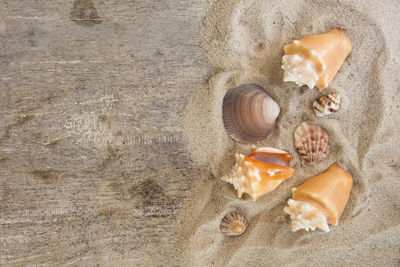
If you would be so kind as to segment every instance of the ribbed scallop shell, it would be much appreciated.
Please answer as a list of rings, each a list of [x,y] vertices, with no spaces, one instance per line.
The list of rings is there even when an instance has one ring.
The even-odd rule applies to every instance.
[[[328,156],[329,152],[329,147],[328,142],[329,140],[327,132],[321,127],[303,122],[296,130],[294,136],[295,142],[295,146],[301,157],[304,163],[310,165],[320,162]]]
[[[237,210],[229,213],[225,215],[221,222],[220,227],[221,232],[229,236],[237,236],[243,234],[246,230],[248,226],[249,222],[244,214]]]
[[[316,115],[316,116],[321,117],[331,114],[337,111],[340,107],[341,100],[341,96],[337,93],[334,93],[323,96],[322,96],[314,101],[313,105],[313,109]]]
[[[223,119],[225,128],[229,136],[234,140],[245,143],[252,143],[260,141],[266,138],[272,131],[275,125],[275,121],[280,112],[279,106],[261,86],[254,84],[246,84],[229,90],[226,94],[223,100]]]

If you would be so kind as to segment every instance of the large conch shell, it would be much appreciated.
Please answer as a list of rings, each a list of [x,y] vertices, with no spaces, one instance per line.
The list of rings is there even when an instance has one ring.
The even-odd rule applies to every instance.
[[[275,125],[275,121],[280,112],[279,106],[261,86],[254,84],[246,84],[229,90],[226,94],[223,100],[223,120],[225,128],[229,136],[236,141],[247,143],[252,143],[260,141],[266,138],[272,131]]]
[[[235,154],[236,159],[236,163],[231,172],[221,177],[221,180],[231,183],[237,191],[238,196],[240,199],[243,193],[248,193],[254,201],[276,188],[285,180],[293,175],[294,169],[287,167],[288,164],[292,158],[287,152],[275,148],[267,147],[258,148],[253,146],[252,151],[247,157],[242,154]]]
[[[326,158],[329,153],[329,147],[328,143],[329,139],[327,132],[322,128],[316,125],[310,124],[303,122],[296,130],[294,134],[295,146],[305,164],[310,165],[320,162]]]
[[[288,202],[289,207],[284,207],[284,212],[290,215],[292,222],[292,231],[296,231],[303,228],[307,231],[319,228],[325,232],[329,232],[328,223],[334,226],[336,226],[341,215],[347,203],[353,183],[353,179],[351,175],[341,168],[338,163],[335,163],[323,173],[309,179],[297,188],[292,188],[292,198]]]
[[[284,71],[284,81],[292,81],[299,85],[307,85],[311,90],[315,85],[320,91],[328,86],[340,68],[346,58],[352,49],[352,45],[344,27],[341,27],[330,31],[326,33],[308,36],[294,42],[284,47],[285,53],[282,59],[282,68]]]

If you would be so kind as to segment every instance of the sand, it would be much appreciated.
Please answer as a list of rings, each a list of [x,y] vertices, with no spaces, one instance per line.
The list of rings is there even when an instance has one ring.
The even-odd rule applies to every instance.
[[[186,149],[198,166],[206,170],[201,173],[193,173],[197,181],[190,199],[181,216],[177,228],[175,245],[179,254],[179,264],[189,266],[347,266],[400,266],[400,140],[399,136],[400,50],[400,3],[396,1],[299,1],[289,0],[275,1],[223,0],[212,3],[203,21],[202,36],[204,49],[212,70],[209,78],[200,85],[186,108],[183,130],[186,140]],[[222,120],[222,100],[227,90],[245,83],[255,83],[263,86],[281,107],[276,127],[271,136],[255,145],[274,147],[288,151],[293,157],[291,164],[296,170],[294,176],[283,183],[275,190],[254,202],[246,195],[238,200],[233,186],[218,179],[234,165],[234,153],[249,153],[251,145],[236,143],[226,134]],[[283,72],[280,68],[284,45],[307,35],[325,32],[339,26],[345,26],[353,44],[353,50],[330,85],[322,94],[337,92],[342,95],[342,107],[337,113],[323,118],[316,117],[311,108],[313,102],[320,94],[317,90],[282,82]],[[331,227],[331,233],[302,231],[291,232],[289,216],[282,211],[291,194],[291,188],[296,187],[313,175],[319,174],[336,161],[354,177],[354,184],[349,201],[337,227]],[[294,146],[293,132],[304,120],[321,126],[329,132],[331,153],[323,162],[312,166],[303,166]],[[238,237],[224,237],[219,230],[219,224],[225,213],[237,208],[245,212],[250,220],[250,226],[246,233]]]

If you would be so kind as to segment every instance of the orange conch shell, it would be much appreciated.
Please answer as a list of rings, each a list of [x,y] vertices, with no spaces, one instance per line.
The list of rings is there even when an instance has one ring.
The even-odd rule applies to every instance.
[[[340,27],[332,30],[326,33],[308,36],[294,42],[284,47],[285,53],[282,59],[282,67],[285,71],[284,76],[284,81],[292,81],[299,85],[307,85],[312,89],[315,85],[320,91],[328,86],[340,68],[346,58],[352,50],[352,45],[344,27]]]
[[[283,210],[289,214],[292,220],[292,230],[296,231],[300,229],[313,230],[317,227],[328,233],[329,229],[327,223],[336,226],[341,215],[347,203],[353,183],[353,179],[351,175],[341,168],[339,164],[335,163],[323,173],[309,179],[297,188],[292,189],[293,192],[292,197],[288,202],[289,206]]]
[[[236,154],[236,163],[231,172],[221,177],[221,180],[231,183],[238,192],[238,196],[240,199],[243,193],[247,193],[252,197],[253,201],[273,190],[281,184],[285,180],[292,176],[294,169],[287,167],[287,165],[292,158],[287,152],[278,149],[267,147],[260,148],[254,147],[252,152],[247,157],[242,154]]]

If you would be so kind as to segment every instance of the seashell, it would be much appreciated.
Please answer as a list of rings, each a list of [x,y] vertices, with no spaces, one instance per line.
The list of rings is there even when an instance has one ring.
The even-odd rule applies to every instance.
[[[285,180],[293,175],[294,169],[287,167],[292,158],[287,152],[277,149],[268,147],[258,148],[253,146],[252,151],[247,157],[242,154],[235,154],[236,159],[236,163],[232,170],[221,178],[221,180],[231,183],[237,191],[239,199],[243,193],[248,193],[254,201],[276,188]]]
[[[302,159],[304,163],[310,165],[321,162],[322,160],[326,158],[329,153],[328,136],[327,132],[321,127],[303,122],[296,130],[294,134],[295,146]]]
[[[292,188],[292,199],[289,199],[288,204],[290,206],[284,208],[284,212],[290,215],[292,222],[292,231],[296,231],[303,228],[307,231],[319,228],[325,232],[329,232],[328,223],[336,227],[339,220],[348,201],[353,182],[352,176],[340,167],[340,165],[336,162],[323,173],[309,179],[297,188]]]
[[[315,85],[320,91],[328,86],[340,68],[346,58],[352,49],[352,45],[344,27],[341,27],[322,34],[307,36],[299,40],[296,40],[291,44],[284,46],[285,54],[282,59],[282,68],[284,71],[284,77],[283,81],[292,81],[299,85],[307,85],[311,90]]]
[[[340,107],[341,100],[341,96],[337,93],[333,93],[323,96],[322,96],[313,102],[313,109],[316,115],[316,116],[321,117],[331,114],[337,111]]]
[[[223,119],[225,128],[229,136],[236,141],[247,143],[252,143],[260,141],[266,138],[272,131],[275,125],[275,121],[280,112],[279,106],[261,86],[254,84],[246,84],[229,90],[226,94],[223,100]]]
[[[230,236],[237,236],[243,234],[246,230],[248,226],[249,222],[244,214],[237,210],[229,213],[224,216],[220,224],[220,229],[223,234]]]

